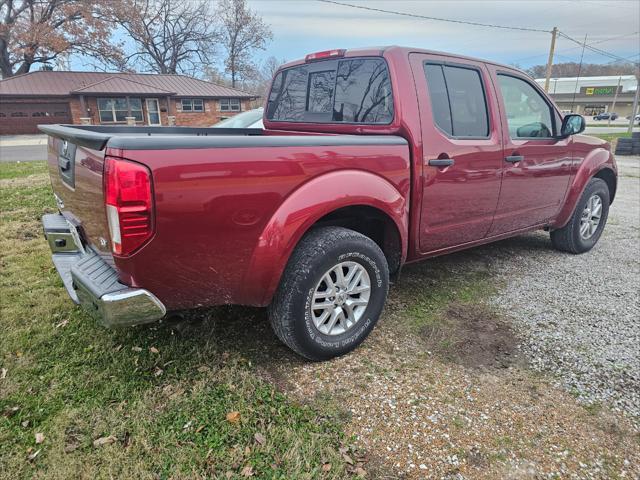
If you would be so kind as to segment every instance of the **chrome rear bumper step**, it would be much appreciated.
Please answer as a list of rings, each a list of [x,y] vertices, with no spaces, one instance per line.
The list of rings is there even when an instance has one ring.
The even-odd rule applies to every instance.
[[[99,255],[89,249],[85,249],[76,245],[73,233],[62,215],[58,214],[49,214],[42,217],[45,234],[53,253],[52,258],[55,266],[71,299],[82,307],[102,324],[108,327],[137,325],[157,321],[166,315],[166,309],[160,300],[147,290],[130,287],[119,282],[117,272]]]

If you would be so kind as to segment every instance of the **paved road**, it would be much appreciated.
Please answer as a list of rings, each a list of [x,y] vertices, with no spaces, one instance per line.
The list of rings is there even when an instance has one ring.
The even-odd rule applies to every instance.
[[[19,145],[17,146],[0,146],[0,162],[31,161],[42,161],[46,160],[46,153],[47,145]]]

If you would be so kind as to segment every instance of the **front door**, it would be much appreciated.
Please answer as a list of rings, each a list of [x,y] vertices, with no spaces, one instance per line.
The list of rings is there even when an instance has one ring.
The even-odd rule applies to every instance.
[[[496,235],[520,229],[543,224],[555,217],[563,203],[570,177],[572,163],[568,147],[569,139],[557,139],[553,137],[560,127],[560,117],[548,99],[532,81],[514,72],[503,71],[492,66],[502,112],[504,152],[502,187],[498,206],[490,235]]]
[[[411,63],[417,90],[422,134],[422,196],[419,245],[421,253],[428,253],[482,239],[489,231],[498,200],[500,188],[500,171],[502,167],[502,149],[498,109],[488,70],[483,63],[457,59],[453,61],[447,56],[420,54],[411,54]]]
[[[161,121],[159,103],[158,99],[152,98],[146,98],[146,104],[148,125],[161,125]]]

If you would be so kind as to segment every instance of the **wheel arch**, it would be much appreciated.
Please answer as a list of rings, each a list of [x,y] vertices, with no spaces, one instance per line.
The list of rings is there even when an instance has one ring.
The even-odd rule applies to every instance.
[[[613,200],[617,186],[617,170],[612,156],[610,152],[602,148],[598,148],[590,153],[580,164],[577,171],[573,177],[564,204],[551,227],[555,229],[565,226],[571,217],[576,206],[588,183],[591,178],[600,178],[607,183],[610,193],[610,204]]]
[[[341,170],[317,177],[304,184],[286,198],[271,218],[261,233],[245,274],[240,297],[245,304],[265,306],[270,303],[288,261],[299,241],[312,229],[319,226],[343,226],[367,235],[379,245],[388,260],[397,270],[407,257],[408,209],[408,193],[404,195],[389,181],[373,173],[356,170]],[[394,253],[394,247],[400,250]]]

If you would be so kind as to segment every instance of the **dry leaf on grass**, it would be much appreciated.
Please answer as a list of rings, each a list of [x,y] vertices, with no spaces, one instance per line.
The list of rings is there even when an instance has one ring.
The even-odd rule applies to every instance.
[[[160,353],[158,349],[157,348],[152,346],[153,347],[149,347],[151,348],[149,349],[151,353],[155,354],[159,354]]]
[[[111,435],[106,437],[101,437],[95,440],[94,439],[93,446],[95,447],[99,447],[110,444],[114,443],[117,440],[115,436]]]
[[[132,351],[137,352],[141,352],[143,348],[135,346],[131,348]]]
[[[245,477],[250,477],[254,475],[254,474],[253,470],[251,466],[245,466],[241,472],[241,475]]]
[[[40,444],[44,442],[44,438],[45,438],[43,433],[37,432],[39,433],[35,433],[35,442],[36,444]]]
[[[197,426],[196,433],[200,433],[205,427],[205,425],[200,425],[198,428]]]
[[[0,379],[5,379],[7,375],[8,371],[6,368],[2,368],[1,370],[0,368]]]
[[[39,455],[41,451],[41,449],[38,449],[38,450],[34,452],[29,454],[28,457],[27,457],[29,461],[33,461]]]
[[[231,423],[237,423],[240,419],[240,412],[236,411],[233,411],[226,414],[226,420],[230,422]]]
[[[355,472],[355,474],[359,477],[364,478],[366,475],[366,471],[361,467],[356,467]]]
[[[258,444],[263,445],[266,441],[266,439],[264,435],[258,432],[254,434],[254,438],[255,440]]]
[[[20,409],[20,407],[16,406],[8,408],[6,408],[3,412],[3,416],[7,417],[8,418],[12,416],[17,413]]]
[[[67,319],[60,322],[55,325],[56,328],[66,327],[70,321]]]
[[[161,376],[163,374],[163,370],[158,367],[156,367],[153,373],[154,376],[157,377]]]
[[[325,472],[329,472],[331,469],[331,464],[329,463],[324,463],[322,466],[322,471]]]
[[[349,455],[345,454],[343,454],[343,457],[344,461],[350,465],[353,465],[353,460]]]

